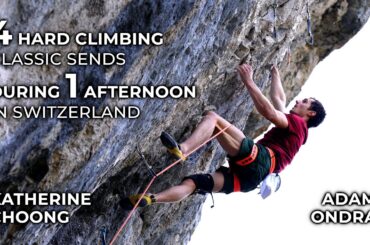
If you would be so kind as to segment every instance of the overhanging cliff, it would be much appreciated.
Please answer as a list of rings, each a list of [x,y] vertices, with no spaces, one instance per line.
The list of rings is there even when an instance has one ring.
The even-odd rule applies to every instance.
[[[109,227],[108,240],[110,240],[127,214],[118,205],[119,197],[141,192],[150,179],[141,159],[135,152],[135,146],[139,146],[156,171],[161,170],[173,160],[165,151],[158,138],[163,130],[170,132],[180,141],[188,136],[200,119],[205,110],[212,109],[244,131],[246,135],[253,137],[259,134],[268,126],[268,122],[259,117],[253,110],[253,103],[242,83],[237,79],[235,68],[242,62],[250,63],[255,69],[255,81],[265,93],[269,87],[269,70],[272,64],[278,64],[289,101],[297,94],[314,67],[334,49],[339,48],[358,32],[370,15],[370,4],[369,0],[312,1],[292,0],[250,1],[246,0],[212,1],[207,0],[191,1],[50,1],[4,1],[0,2],[0,15],[12,29],[13,34],[20,32],[66,32],[71,34],[81,32],[160,32],[164,34],[164,44],[156,47],[126,46],[122,47],[110,46],[79,47],[73,44],[62,47],[48,46],[32,47],[12,45],[0,47],[0,52],[9,55],[19,52],[73,52],[110,53],[125,52],[127,63],[123,66],[56,66],[0,67],[1,86],[23,84],[29,81],[37,81],[41,84],[65,86],[64,74],[70,72],[77,73],[80,91],[91,85],[178,85],[197,86],[197,97],[193,99],[130,99],[122,100],[106,98],[92,100],[61,98],[57,99],[21,100],[0,99],[0,105],[10,107],[21,103],[25,105],[88,105],[98,107],[120,105],[136,105],[142,110],[138,119],[102,119],[98,120],[78,119],[0,119],[0,192],[93,192],[92,205],[87,207],[66,207],[73,213],[68,224],[29,224],[14,226],[7,242],[14,244],[96,244],[99,238],[99,229],[104,226]],[[182,244],[188,241],[199,220],[200,212],[204,197],[194,196],[180,203],[159,205],[139,210],[132,218],[116,244]],[[187,163],[177,166],[156,180],[149,192],[156,192],[179,182],[184,176],[198,172],[211,172],[225,160],[225,154],[214,141],[192,155]],[[313,46],[307,44],[307,2],[309,6],[314,42]],[[0,225],[0,232],[4,235],[9,226]],[[28,209],[43,209],[40,207],[28,207]]]

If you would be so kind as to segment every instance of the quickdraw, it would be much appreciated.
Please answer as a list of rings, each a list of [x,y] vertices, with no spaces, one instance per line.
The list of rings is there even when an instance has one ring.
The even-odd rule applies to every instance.
[[[313,46],[314,44],[314,38],[312,33],[311,22],[311,17],[309,9],[309,5],[307,1],[306,3],[307,19],[307,23],[308,39],[306,41],[309,45]]]
[[[105,226],[101,228],[100,231],[100,240],[98,244],[101,245],[106,245],[106,244],[107,228]]]
[[[277,12],[277,6],[278,8],[277,0],[275,0],[273,6],[273,14],[274,18],[273,25],[273,34],[275,41],[277,38],[277,30],[276,26]]]
[[[149,172],[152,177],[156,176],[156,174],[153,170],[151,165],[149,165],[149,164],[146,160],[143,154],[138,146],[136,146],[135,150],[136,150],[140,157],[143,161]]]

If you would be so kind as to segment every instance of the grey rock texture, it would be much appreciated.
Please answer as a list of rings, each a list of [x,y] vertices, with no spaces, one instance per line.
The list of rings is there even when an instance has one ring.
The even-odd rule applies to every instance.
[[[255,69],[255,81],[267,95],[269,86],[269,69],[272,64],[278,64],[288,99],[292,99],[297,94],[314,67],[333,50],[339,48],[358,32],[370,15],[370,0],[317,0],[313,1],[293,0],[277,0],[276,17],[274,17],[274,1],[230,0],[169,1],[153,0],[117,1],[48,1],[2,0],[0,4],[0,17],[8,20],[7,26],[12,27],[12,33],[25,32],[63,31],[72,34],[82,31],[93,32],[164,32],[164,44],[158,47],[148,46],[119,47],[115,46],[79,47],[73,44],[62,47],[48,46],[36,47],[0,46],[0,53],[29,52],[125,52],[127,63],[123,66],[60,66],[0,67],[0,85],[14,85],[34,81],[44,85],[56,84],[62,87],[68,82],[63,78],[66,72],[77,73],[80,90],[89,85],[195,85],[197,89],[197,99],[134,99],[120,100],[107,98],[92,100],[61,98],[54,100],[12,100],[0,98],[0,106],[25,105],[93,105],[97,107],[108,105],[138,105],[141,109],[141,116],[137,119],[66,120],[48,119],[0,119],[0,192],[92,192],[92,205],[87,207],[66,207],[73,213],[68,224],[28,224],[11,227],[13,236],[5,243],[14,244],[97,244],[99,237],[99,229],[104,226],[109,227],[108,240],[112,238],[127,213],[118,206],[119,197],[141,192],[151,179],[135,149],[137,143],[157,172],[173,161],[157,138],[163,130],[170,132],[180,141],[186,138],[197,124],[205,110],[212,109],[244,131],[247,136],[254,137],[261,133],[269,124],[254,111],[252,100],[236,76],[235,69],[241,62],[249,62]],[[179,203],[158,205],[137,211],[121,234],[116,244],[186,244],[199,221],[204,196],[193,196]],[[225,154],[216,142],[212,142],[193,154],[186,164],[178,165],[156,180],[149,191],[156,192],[179,182],[184,176],[198,172],[211,172],[225,161]],[[309,6],[313,33],[315,41],[313,47],[307,44],[307,2]],[[6,233],[7,225],[0,225],[1,236]],[[27,207],[31,209],[43,209],[40,207]],[[276,38],[273,34],[276,25]]]

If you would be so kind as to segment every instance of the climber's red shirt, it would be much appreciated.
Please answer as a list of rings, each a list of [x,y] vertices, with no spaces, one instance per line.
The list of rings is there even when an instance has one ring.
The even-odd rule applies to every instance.
[[[256,142],[267,147],[273,150],[276,156],[276,164],[274,172],[278,173],[282,171],[288,164],[290,164],[293,158],[298,151],[301,146],[306,142],[308,134],[308,130],[307,125],[303,118],[296,114],[292,113],[286,115],[288,122],[288,128],[281,128],[275,127],[270,130],[266,133],[262,139]]]

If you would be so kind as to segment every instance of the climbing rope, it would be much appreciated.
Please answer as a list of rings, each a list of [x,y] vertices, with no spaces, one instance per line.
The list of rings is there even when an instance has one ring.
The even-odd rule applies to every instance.
[[[113,245],[116,240],[121,232],[127,224],[129,220],[138,206],[140,202],[143,198],[146,193],[153,183],[155,179],[170,169],[177,164],[183,160],[179,159],[174,162],[158,173],[153,175],[151,180],[132,209],[129,214],[120,227],[109,244],[109,245]],[[185,154],[185,157],[187,157],[212,140],[221,134],[225,132],[228,128],[232,126],[231,124],[229,125],[218,132],[209,139],[204,142],[187,154]]]

